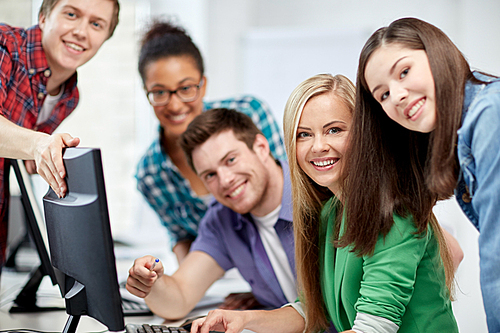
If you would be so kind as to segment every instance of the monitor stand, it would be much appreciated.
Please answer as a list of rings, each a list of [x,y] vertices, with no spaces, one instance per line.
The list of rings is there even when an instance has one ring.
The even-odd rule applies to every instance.
[[[65,310],[61,307],[40,307],[36,305],[37,301],[37,291],[41,283],[44,276],[48,275],[55,286],[56,281],[55,273],[50,263],[50,260],[39,228],[37,223],[37,219],[32,205],[36,204],[35,199],[30,197],[26,182],[29,181],[23,162],[19,160],[10,160],[12,166],[14,170],[19,186],[21,194],[21,200],[26,219],[27,231],[36,245],[37,250],[41,263],[39,267],[31,273],[30,279],[25,285],[14,301],[15,305],[12,306],[9,312],[14,313],[41,312],[59,310]],[[10,259],[15,260],[15,255]],[[27,178],[25,183],[24,178]]]
[[[76,333],[76,330],[81,316],[79,315],[69,315],[69,317],[62,332],[63,333]]]
[[[36,294],[44,276],[49,274],[43,272],[43,268],[41,264],[32,274],[29,280],[25,285],[14,301],[15,305],[12,306],[9,311],[11,313],[45,312],[48,311],[65,310],[61,307],[40,307],[36,305],[37,301],[37,297]]]
[[[11,245],[10,249],[10,253],[4,265],[5,268],[7,268],[11,269],[16,272],[28,272],[31,270],[26,270],[25,268],[21,268],[17,263],[17,256],[19,252],[20,249],[25,246],[29,246],[31,242],[27,231],[25,231],[23,236],[22,237],[15,245]]]

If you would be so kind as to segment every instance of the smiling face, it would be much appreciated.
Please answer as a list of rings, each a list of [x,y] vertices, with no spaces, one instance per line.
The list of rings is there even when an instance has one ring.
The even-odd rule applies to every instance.
[[[436,106],[434,82],[427,55],[425,51],[406,48],[398,44],[390,44],[379,47],[370,57],[367,63],[364,75],[369,89],[373,96],[381,105],[387,115],[396,122],[409,130],[427,133],[433,131],[436,125]]]
[[[200,73],[195,64],[194,60],[187,56],[173,57],[163,58],[156,61],[152,62],[146,66],[144,83],[146,91],[151,92],[167,89],[173,91],[186,86],[199,84],[202,78]],[[203,79],[205,83],[201,87],[197,98],[191,102],[182,102],[176,94],[172,94],[167,105],[153,107],[156,115],[167,136],[176,138],[184,132],[191,121],[198,115],[202,113],[203,107],[203,99],[206,89],[206,78]]]
[[[269,147],[266,139],[261,134],[257,135],[252,150],[243,142],[236,138],[232,130],[228,130],[212,136],[202,144],[194,149],[192,153],[193,164],[198,175],[202,180],[207,189],[212,193],[218,202],[240,214],[253,213],[260,216],[259,212],[266,201],[267,184],[269,183],[269,173],[264,163],[269,156]]]
[[[321,186],[327,187],[335,194],[339,195],[339,188],[341,177],[344,153],[346,152],[348,135],[352,119],[352,115],[345,103],[333,93],[329,92],[313,97],[305,105],[298,126],[296,136],[296,155],[299,166],[312,180]]]
[[[66,75],[74,73],[78,67],[84,64],[93,57],[110,34],[110,25],[114,9],[114,2],[106,0],[60,0],[48,15],[41,14],[39,18],[39,25],[42,32],[42,43],[47,59],[49,65],[53,73],[59,73]]]

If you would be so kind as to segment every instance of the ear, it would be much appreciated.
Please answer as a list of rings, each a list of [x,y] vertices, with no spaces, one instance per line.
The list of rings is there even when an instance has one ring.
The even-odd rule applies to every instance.
[[[253,146],[253,150],[257,155],[262,162],[265,162],[270,156],[270,149],[269,144],[266,138],[261,134],[257,134],[255,138]]]
[[[42,31],[42,33],[45,27],[46,15],[47,14],[41,13],[40,13],[38,18],[39,22],[38,24],[40,28]]]
[[[203,99],[206,93],[207,81],[207,77],[205,76],[203,76],[203,85],[200,89],[200,97]]]

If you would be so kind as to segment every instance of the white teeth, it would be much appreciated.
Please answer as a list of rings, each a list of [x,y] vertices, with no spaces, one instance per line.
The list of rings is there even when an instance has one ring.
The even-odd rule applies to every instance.
[[[413,106],[411,110],[409,111],[408,116],[409,117],[411,118],[420,108],[424,103],[424,101],[423,99],[421,100]]]
[[[169,116],[170,119],[174,121],[180,121],[186,118],[187,117],[187,113],[183,113],[185,114],[174,115],[176,116],[173,115]]]
[[[241,193],[243,189],[244,185],[243,183],[242,185],[241,185],[234,191],[229,195],[231,198],[235,197]]]
[[[313,161],[311,162],[316,166],[324,167],[325,166],[332,165],[337,161],[333,159],[331,160],[317,162]]]
[[[73,43],[67,42],[66,41],[66,45],[71,48],[75,50],[80,52],[84,50],[85,49],[80,46]]]

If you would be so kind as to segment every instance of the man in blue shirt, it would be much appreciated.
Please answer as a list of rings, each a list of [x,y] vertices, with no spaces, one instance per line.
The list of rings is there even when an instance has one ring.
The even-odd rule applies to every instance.
[[[196,192],[183,169],[178,167],[170,155],[174,153],[166,148],[164,133],[167,129],[166,124],[160,126],[158,135],[141,159],[137,166],[136,176],[138,189],[157,214],[162,225],[167,228],[173,252],[175,253],[179,262],[187,255],[191,244],[198,234],[198,225],[208,209],[209,204],[213,199],[212,194],[200,195]],[[267,103],[252,96],[243,96],[207,102],[203,101],[203,112],[216,108],[228,108],[237,110],[251,117],[254,122],[268,140],[271,152],[276,159],[286,159],[284,147],[278,126]]]
[[[199,227],[199,234],[191,247],[191,251],[172,276],[165,275],[161,261],[153,267],[155,257],[147,256],[136,259],[127,279],[127,290],[133,294],[143,298],[154,313],[169,320],[181,318],[191,311],[209,287],[229,269],[235,266],[252,288],[252,292],[259,303],[266,307],[278,307],[296,299],[294,249],[291,196],[288,165],[285,161],[276,161],[270,153],[269,143],[248,116],[234,110],[224,109],[214,109],[203,113],[194,119],[180,139],[180,143],[191,166],[217,201],[210,205]]]

